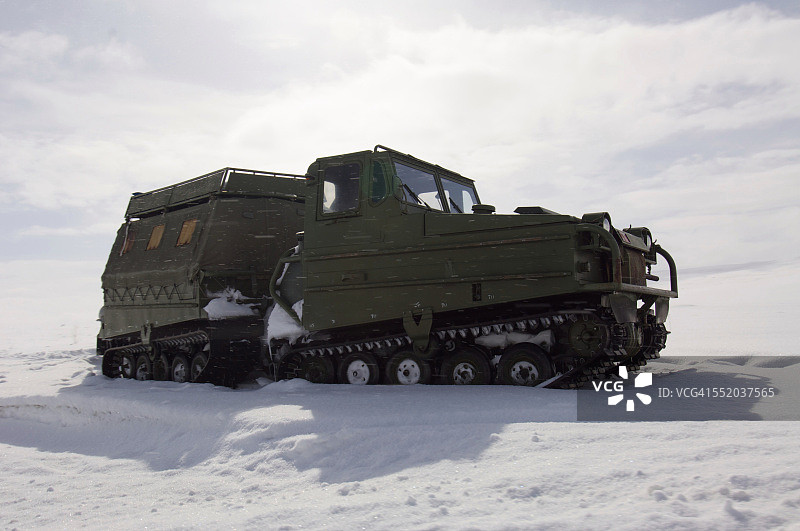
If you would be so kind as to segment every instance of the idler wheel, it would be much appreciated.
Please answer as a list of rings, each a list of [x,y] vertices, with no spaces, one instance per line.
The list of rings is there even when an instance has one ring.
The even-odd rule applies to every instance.
[[[103,375],[112,378],[117,378],[122,376],[121,371],[121,359],[120,355],[112,351],[113,352],[107,352],[103,355],[102,368]]]
[[[387,365],[386,372],[387,382],[391,384],[409,385],[418,384],[427,384],[430,380],[431,372],[429,364],[410,351],[400,351],[393,356]]]
[[[537,345],[530,343],[519,343],[508,348],[502,355],[498,365],[498,377],[501,384],[507,385],[536,386],[548,379],[552,376],[551,364],[546,352]]]
[[[587,318],[583,320],[579,320],[571,325],[569,329],[569,344],[580,357],[590,357],[603,351],[609,344],[609,335],[608,328],[604,324],[593,319]]]

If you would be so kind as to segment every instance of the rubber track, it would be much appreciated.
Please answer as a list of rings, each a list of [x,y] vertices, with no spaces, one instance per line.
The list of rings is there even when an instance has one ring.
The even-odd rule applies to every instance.
[[[591,358],[573,358],[575,367],[547,385],[548,388],[578,388],[593,380],[606,378],[619,364],[624,364],[631,370],[635,370],[646,364],[647,359],[659,358],[659,352],[664,346],[667,332],[663,325],[656,325],[661,329],[653,334],[654,338],[649,347],[644,347],[633,357],[622,348],[625,337],[615,336],[613,322],[598,318],[608,326],[612,336],[610,346]],[[583,315],[597,316],[594,310],[569,311],[532,315],[527,317],[492,321],[466,327],[462,326],[445,327],[432,330],[432,335],[443,341],[450,339],[468,339],[473,340],[479,337],[512,332],[538,334],[570,321],[575,322]],[[413,343],[409,336],[401,334],[375,339],[316,345],[312,344],[301,345],[287,352],[279,361],[278,379],[298,376],[299,361],[308,356],[319,356],[368,351],[381,347],[396,347],[409,346]]]
[[[209,356],[208,362],[203,370],[193,382],[200,383],[211,383],[216,385],[231,386],[236,384],[250,369],[246,356],[238,355],[230,348],[225,353],[218,353],[204,347],[211,343],[208,334],[203,330],[198,330],[188,333],[152,340],[150,345],[136,343],[107,349],[103,357],[103,374],[110,377],[117,377],[121,376],[119,369],[122,356],[129,354],[138,355],[151,352],[154,346],[158,347],[158,351],[167,351],[173,349],[188,348],[196,352],[202,352]]]

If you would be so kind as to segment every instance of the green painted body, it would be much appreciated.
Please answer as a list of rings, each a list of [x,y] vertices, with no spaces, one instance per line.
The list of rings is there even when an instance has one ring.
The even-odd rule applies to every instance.
[[[231,382],[259,365],[279,377],[299,376],[325,382],[347,377],[348,352],[372,352],[352,367],[373,365],[370,382],[378,381],[374,371],[386,369],[389,382],[403,383],[403,362],[422,369],[423,381],[433,372],[450,382],[463,365],[487,374],[490,361],[499,381],[510,382],[533,365],[549,373],[528,343],[510,350],[496,365],[502,351],[481,342],[491,330],[522,328],[539,318],[550,335],[546,357],[554,373],[578,374],[582,366],[603,367],[652,359],[664,347],[669,299],[677,296],[677,272],[671,256],[654,242],[648,228],[614,229],[607,213],[592,213],[578,218],[535,207],[518,208],[515,214],[495,214],[492,206],[481,204],[472,179],[378,145],[374,150],[317,159],[303,176],[228,168],[132,198],[102,277],[104,299],[97,350],[104,354],[104,375],[123,376],[137,355],[145,377],[161,362],[160,374],[183,358],[209,357],[206,380]],[[273,334],[269,351],[262,339],[270,313],[281,309],[304,330],[302,339]],[[661,290],[646,285],[659,255],[665,259],[670,271],[670,288]],[[226,297],[237,311],[230,315],[211,315],[210,303]],[[302,299],[302,316],[293,310]]]
[[[577,302],[605,294],[625,295],[635,304],[639,299],[653,303],[677,296],[677,277],[670,257],[672,289],[662,290],[646,287],[647,265],[655,263],[657,253],[667,254],[657,246],[648,246],[640,235],[650,233],[644,228],[628,232],[603,230],[600,224],[534,207],[535,214],[506,214],[471,213],[448,202],[434,203],[435,196],[448,196],[441,183],[444,178],[472,188],[474,182],[442,168],[393,151],[377,150],[319,159],[308,169],[304,242],[302,254],[288,259],[302,262],[303,328],[316,331],[402,320],[408,316],[432,315],[435,325],[438,316],[450,316],[476,309],[497,307],[522,302],[572,300]],[[344,212],[325,212],[324,203],[326,174],[336,168],[350,165],[359,167],[358,199]],[[429,196],[429,204],[421,204],[402,185],[394,168],[397,163],[434,174],[438,190]]]
[[[272,270],[285,247],[296,240],[296,233],[303,228],[303,194],[306,190],[304,177],[227,168],[175,185],[132,197],[126,213],[126,223],[120,227],[102,278],[104,301],[99,339],[107,339],[128,334],[137,335],[148,329],[207,319],[204,308],[215,295],[227,289],[238,290],[245,299],[260,300],[268,294]],[[180,234],[185,222],[197,221],[187,243],[179,245]],[[165,227],[157,248],[147,249],[155,227]]]

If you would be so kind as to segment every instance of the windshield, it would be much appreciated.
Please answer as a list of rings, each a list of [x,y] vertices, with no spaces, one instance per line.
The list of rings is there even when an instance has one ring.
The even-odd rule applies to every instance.
[[[477,204],[477,200],[474,188],[457,182],[444,177],[441,180],[450,211],[456,213],[471,213],[473,205]]]
[[[433,174],[396,162],[394,162],[397,176],[403,183],[402,187],[406,202],[415,203],[436,210],[444,210],[438,190],[435,179]]]

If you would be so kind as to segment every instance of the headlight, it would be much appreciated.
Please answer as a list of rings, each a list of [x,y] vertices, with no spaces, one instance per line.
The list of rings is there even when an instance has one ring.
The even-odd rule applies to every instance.
[[[606,212],[597,212],[595,213],[584,214],[582,218],[582,222],[585,223],[596,224],[602,226],[603,229],[609,232],[611,231],[612,227],[609,214]]]
[[[624,231],[641,239],[642,244],[647,252],[652,251],[653,241],[652,236],[648,228],[642,227],[636,227],[634,228],[629,228]]]

